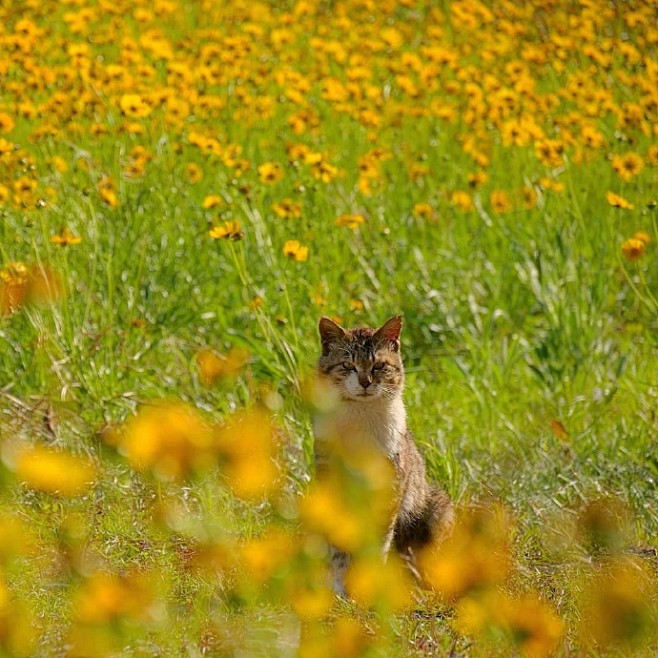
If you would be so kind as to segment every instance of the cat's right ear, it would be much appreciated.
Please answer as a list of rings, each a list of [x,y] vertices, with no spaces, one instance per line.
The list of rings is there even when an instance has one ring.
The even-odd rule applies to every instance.
[[[329,344],[345,337],[345,332],[343,328],[327,317],[322,317],[319,322],[319,331],[323,348],[324,351]]]

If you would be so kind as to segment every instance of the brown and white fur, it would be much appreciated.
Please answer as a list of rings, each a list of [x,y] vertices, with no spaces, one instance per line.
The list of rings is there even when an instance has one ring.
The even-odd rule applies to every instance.
[[[453,524],[453,505],[445,492],[427,481],[425,464],[407,427],[405,407],[403,402],[404,370],[400,352],[401,316],[390,318],[379,330],[364,328],[346,330],[328,318],[321,318],[319,324],[322,352],[318,362],[317,373],[322,383],[330,387],[336,395],[338,402],[332,412],[315,421],[316,468],[322,469],[326,444],[338,436],[349,446],[350,440],[366,440],[391,461],[394,472],[394,511],[382,542],[382,552],[384,560],[393,546],[404,557],[412,559],[417,551],[442,538]],[[349,564],[350,556],[337,549],[332,549],[332,567],[335,592],[344,595],[344,574]]]

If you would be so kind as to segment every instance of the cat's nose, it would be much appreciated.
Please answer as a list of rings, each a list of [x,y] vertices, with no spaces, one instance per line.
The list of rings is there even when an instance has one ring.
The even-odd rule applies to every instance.
[[[372,382],[372,379],[370,375],[363,377],[358,378],[361,385],[364,389],[366,389],[370,386]]]

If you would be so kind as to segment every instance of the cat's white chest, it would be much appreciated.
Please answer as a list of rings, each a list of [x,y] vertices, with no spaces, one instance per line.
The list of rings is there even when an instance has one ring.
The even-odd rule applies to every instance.
[[[386,454],[389,458],[393,458],[399,451],[400,442],[406,431],[406,414],[401,397],[393,400],[374,401],[365,403],[357,402],[344,402],[331,413],[316,420],[314,428],[316,439],[323,440],[337,440],[347,444],[361,442],[372,445]]]

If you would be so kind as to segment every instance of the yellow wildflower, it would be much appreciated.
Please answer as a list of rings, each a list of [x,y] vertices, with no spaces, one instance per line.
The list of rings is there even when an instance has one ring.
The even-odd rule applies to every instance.
[[[124,115],[131,118],[143,118],[149,115],[152,111],[152,107],[145,101],[143,97],[137,94],[124,94],[119,100],[119,106]]]
[[[166,402],[143,408],[121,428],[110,433],[107,438],[109,442],[117,445],[121,453],[127,457],[133,467],[141,471],[150,471],[157,477],[164,480],[179,480],[210,467],[216,462],[213,433],[194,408],[179,402]]]
[[[303,245],[297,240],[289,240],[284,243],[283,249],[284,255],[297,262],[305,262],[308,258],[309,248]]]
[[[192,184],[198,183],[202,180],[203,176],[203,171],[200,166],[195,163],[191,162],[186,165],[185,170],[185,176],[188,182]]]
[[[490,201],[492,209],[495,213],[500,214],[510,211],[512,208],[512,204],[507,193],[505,191],[495,190],[490,193]]]
[[[41,446],[20,449],[15,461],[14,469],[18,478],[30,487],[47,493],[58,494],[65,497],[74,496],[84,493],[92,486],[97,474],[96,468],[91,460],[87,457],[73,454]]]
[[[435,212],[431,204],[425,202],[416,203],[413,207],[412,213],[415,217],[424,219],[429,220],[435,217]]]
[[[258,172],[261,182],[271,184],[279,182],[284,176],[284,172],[282,166],[276,162],[267,162],[258,166]]]
[[[204,349],[197,353],[196,360],[200,378],[202,383],[207,386],[212,386],[219,378],[233,377],[237,375],[243,368],[248,363],[249,355],[248,351],[238,348],[232,348],[226,356],[218,354],[212,350],[208,349]]]
[[[236,414],[215,432],[215,442],[223,472],[233,492],[241,498],[254,499],[273,493],[279,486],[278,470],[274,461],[276,456],[275,429],[269,416],[264,411],[254,410],[247,413]]]
[[[232,220],[213,227],[209,231],[209,236],[215,239],[220,239],[239,240],[244,236],[244,232],[242,231],[240,223],[236,220]]]
[[[64,247],[65,246],[78,244],[82,241],[82,237],[76,236],[73,235],[68,228],[64,228],[59,234],[51,235],[50,242]]]
[[[212,209],[220,206],[224,204],[224,199],[220,195],[215,194],[209,195],[204,198],[202,205],[203,209]]]
[[[632,237],[624,241],[621,246],[622,253],[628,260],[633,261],[641,259],[645,253],[647,245],[644,240]]]
[[[615,155],[612,159],[612,166],[615,171],[623,180],[628,181],[635,176],[640,173],[644,166],[644,162],[641,156],[632,152],[630,152],[623,155]]]
[[[614,193],[609,190],[606,194],[606,200],[611,206],[616,207],[622,209],[633,209],[634,205],[621,196]]]
[[[301,211],[302,205],[300,202],[287,198],[279,202],[272,204],[272,208],[277,215],[282,218],[297,218],[301,217]]]
[[[350,229],[355,230],[360,226],[366,222],[365,216],[361,214],[343,214],[338,217],[335,221],[336,226],[342,227],[346,227]]]

